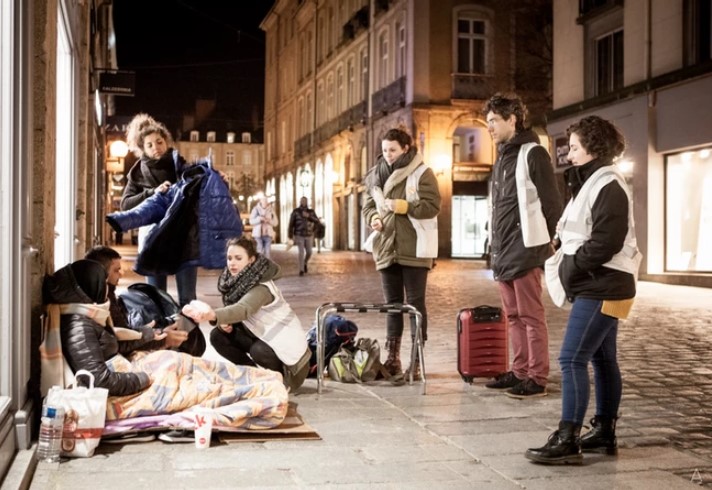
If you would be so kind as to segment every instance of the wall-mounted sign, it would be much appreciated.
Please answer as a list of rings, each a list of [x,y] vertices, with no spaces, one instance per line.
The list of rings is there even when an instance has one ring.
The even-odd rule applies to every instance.
[[[569,166],[570,162],[568,161],[567,157],[569,150],[569,145],[568,138],[564,137],[560,137],[555,139],[554,148],[555,146],[555,161],[556,167],[560,167]]]
[[[99,74],[99,90],[101,93],[125,96],[135,96],[135,71],[126,71],[118,70],[116,71],[104,71]]]

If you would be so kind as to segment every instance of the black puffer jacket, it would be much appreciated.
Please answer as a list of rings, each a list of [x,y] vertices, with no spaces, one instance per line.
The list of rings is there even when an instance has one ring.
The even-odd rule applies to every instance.
[[[497,160],[493,168],[491,180],[492,213],[491,234],[491,255],[494,278],[499,281],[509,281],[522,276],[533,268],[542,267],[545,261],[552,253],[549,243],[534,247],[525,247],[521,230],[516,178],[516,171],[518,156],[521,145],[531,142],[540,142],[537,136],[532,130],[525,130],[515,135],[510,141],[499,145]],[[544,148],[540,146],[532,149],[528,155],[528,164],[530,177],[537,190],[550,236],[554,235],[557,222],[562,213],[562,205],[555,179],[550,157]]]
[[[292,238],[295,236],[302,236],[309,237],[314,235],[315,226],[319,224],[319,219],[314,210],[305,206],[300,206],[292,211],[288,227],[288,238]]]
[[[130,373],[118,373],[110,371],[105,362],[120,352],[120,344],[122,353],[127,353],[135,349],[133,342],[119,342],[111,326],[103,326],[87,316],[79,314],[61,314],[60,331],[63,354],[72,370],[86,369],[94,375],[95,386],[108,389],[110,397],[134,394],[150,385],[150,378],[146,372]],[[93,303],[92,299],[82,290],[72,272],[70,264],[45,279],[43,290],[45,304],[68,304],[72,303],[89,304]],[[144,344],[141,339],[137,343]]]

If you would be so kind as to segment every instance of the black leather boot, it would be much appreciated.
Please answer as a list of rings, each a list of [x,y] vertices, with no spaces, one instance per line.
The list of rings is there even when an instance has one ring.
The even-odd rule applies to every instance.
[[[559,424],[559,429],[550,435],[548,441],[543,447],[537,448],[531,448],[526,451],[525,457],[535,462],[545,464],[582,464],[583,460],[581,449],[580,433],[581,425],[562,421]]]
[[[591,430],[581,437],[581,447],[583,452],[604,452],[609,455],[617,455],[617,439],[615,433],[617,418],[612,419],[595,416],[590,422],[592,427]]]

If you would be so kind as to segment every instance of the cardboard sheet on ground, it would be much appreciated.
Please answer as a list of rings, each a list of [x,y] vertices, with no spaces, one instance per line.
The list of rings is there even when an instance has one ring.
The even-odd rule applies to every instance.
[[[280,426],[270,429],[251,430],[225,427],[214,427],[214,432],[220,441],[225,443],[240,442],[256,442],[285,439],[296,440],[320,440],[321,438],[312,426],[306,423],[298,412],[296,403],[290,402],[285,420]],[[125,438],[123,442],[132,442],[132,435],[162,432],[176,428],[163,423],[167,415],[141,417],[110,422],[105,426],[102,443],[113,439],[117,442],[121,442],[121,438]]]
[[[298,412],[296,403],[290,402],[286,418],[282,424],[276,428],[265,430],[234,430],[220,431],[218,434],[219,441],[224,443],[249,442],[257,442],[286,439],[293,440],[320,440],[321,438],[314,428],[304,421]]]

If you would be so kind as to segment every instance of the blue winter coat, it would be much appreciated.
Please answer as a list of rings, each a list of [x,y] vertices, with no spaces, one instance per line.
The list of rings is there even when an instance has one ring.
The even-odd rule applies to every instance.
[[[225,265],[225,247],[228,239],[242,235],[243,225],[234,205],[227,185],[209,163],[203,162],[187,168],[178,182],[163,194],[154,194],[132,209],[107,215],[106,220],[114,230],[123,232],[146,225],[157,224],[148,234],[145,244],[136,261],[134,271],[142,275],[171,275],[186,267],[199,266],[209,269],[223,269]]]

